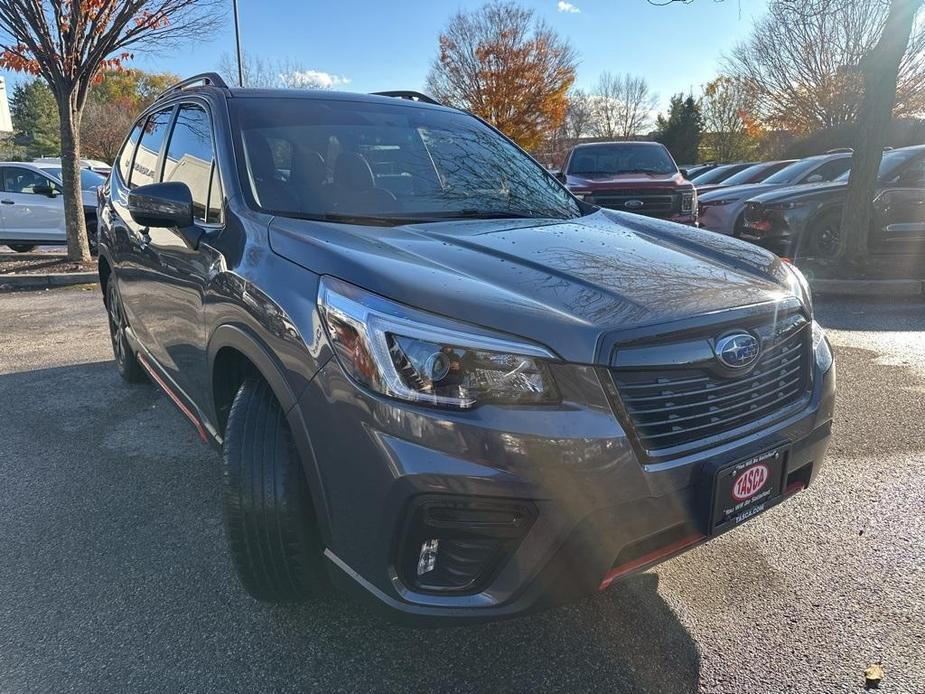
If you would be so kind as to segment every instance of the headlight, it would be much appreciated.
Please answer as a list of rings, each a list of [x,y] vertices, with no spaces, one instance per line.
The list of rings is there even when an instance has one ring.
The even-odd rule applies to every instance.
[[[812,296],[811,289],[808,281],[801,271],[795,265],[790,262],[786,262],[786,265],[790,271],[794,280],[792,288],[799,297],[811,316],[813,312]]]
[[[813,345],[816,362],[819,367],[823,372],[827,372],[832,366],[834,359],[830,346],[826,338],[823,328],[815,321],[812,321],[812,333]]]
[[[733,203],[737,201],[736,199],[726,199],[710,200],[706,200],[700,199],[700,207],[705,207],[724,206]]]
[[[766,205],[767,208],[777,210],[789,210],[798,208],[804,206],[807,202],[797,200],[799,201],[786,201],[775,203],[770,203]]]
[[[556,357],[541,346],[509,340],[398,304],[334,278],[323,277],[319,287],[318,306],[339,363],[355,381],[383,395],[416,403],[467,410],[481,403],[522,404],[545,404],[558,402],[560,397],[545,362]]]

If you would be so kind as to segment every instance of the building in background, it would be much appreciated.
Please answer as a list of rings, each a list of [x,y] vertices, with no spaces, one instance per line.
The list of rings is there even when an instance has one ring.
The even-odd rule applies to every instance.
[[[9,105],[8,94],[5,78],[0,77],[0,136],[12,135],[13,129]]]

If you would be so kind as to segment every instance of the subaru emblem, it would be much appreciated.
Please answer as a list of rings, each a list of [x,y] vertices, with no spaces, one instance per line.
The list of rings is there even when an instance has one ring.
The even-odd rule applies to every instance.
[[[731,368],[744,368],[755,362],[759,355],[760,345],[758,338],[747,332],[737,332],[722,337],[716,341],[714,351],[716,358],[724,365]]]
[[[623,206],[628,209],[641,209],[644,205],[644,201],[636,199],[626,200]]]

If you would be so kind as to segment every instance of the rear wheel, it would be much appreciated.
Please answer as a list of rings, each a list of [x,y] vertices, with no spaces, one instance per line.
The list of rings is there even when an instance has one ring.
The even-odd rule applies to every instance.
[[[821,258],[834,258],[839,252],[841,240],[841,211],[834,210],[825,213],[810,225],[807,249],[810,256]]]
[[[310,494],[284,413],[267,384],[260,379],[247,379],[237,392],[228,417],[223,452],[223,494],[225,526],[233,562],[243,586],[256,599],[267,602],[298,602],[320,593],[326,584],[322,561],[322,547],[317,531]]]
[[[27,253],[35,249],[36,247],[35,245],[25,244],[7,244],[13,251],[20,253]]]
[[[120,375],[124,380],[130,383],[140,383],[146,381],[146,375],[128,341],[125,332],[127,325],[123,308],[114,278],[110,276],[106,289],[106,305],[112,345],[117,367]]]

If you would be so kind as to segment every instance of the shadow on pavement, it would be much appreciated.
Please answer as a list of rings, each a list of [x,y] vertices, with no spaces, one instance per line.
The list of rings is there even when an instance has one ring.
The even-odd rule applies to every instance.
[[[408,691],[415,688],[437,691],[557,691],[668,692],[680,694],[697,691],[701,658],[691,637],[657,591],[658,576],[646,573],[626,580],[605,593],[571,605],[514,620],[485,625],[434,629],[414,629],[373,622],[355,606],[340,602],[273,611],[275,645],[297,656],[313,648],[313,629],[322,614],[329,627],[323,642],[332,652],[352,652],[379,675],[379,686],[372,686],[363,668],[346,667],[340,675],[344,690]]]
[[[817,296],[814,302],[816,318],[823,327],[842,330],[883,331],[925,331],[925,297],[920,296],[904,297],[851,297]]]
[[[217,454],[198,443],[193,429],[154,386],[122,384],[111,361],[0,375],[0,509],[0,546],[5,550],[0,572],[0,689],[6,691],[435,691],[587,691],[687,693],[697,691],[701,657],[690,635],[658,592],[658,576],[641,574],[579,603],[511,621],[468,627],[415,629],[383,623],[358,605],[338,598],[299,606],[267,607],[247,598],[237,581],[225,548],[219,495],[221,471]]]

